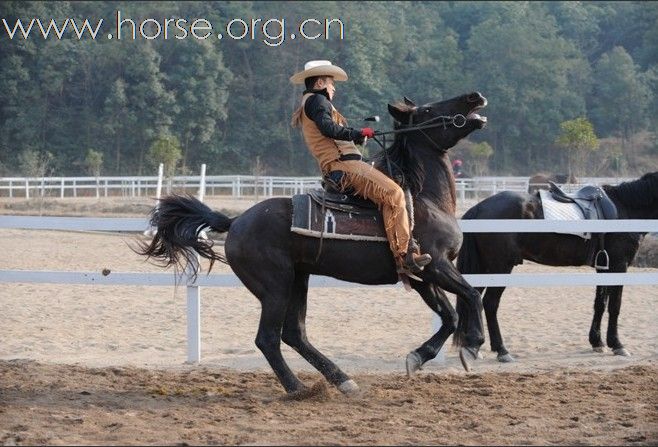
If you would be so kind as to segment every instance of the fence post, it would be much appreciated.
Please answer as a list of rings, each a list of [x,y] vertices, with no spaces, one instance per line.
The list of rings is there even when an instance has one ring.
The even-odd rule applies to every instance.
[[[188,271],[187,302],[187,363],[198,364],[201,358],[200,350],[201,344],[200,324],[201,320],[201,290],[200,286],[193,285],[189,285],[191,271]],[[196,268],[198,268],[198,262],[196,262]]]
[[[25,195],[26,199],[28,199],[30,198],[29,191],[29,181],[27,177],[25,179]]]
[[[158,176],[156,188],[156,199],[160,199],[162,190],[163,176],[163,171],[164,167],[163,162],[159,164],[158,172]]]
[[[206,165],[205,163],[201,165],[201,169],[199,186],[198,195],[198,199],[203,202],[205,194],[206,186]]]
[[[187,363],[200,363],[201,357],[200,351],[201,347],[201,287],[196,285],[190,285],[191,271],[194,269],[198,271],[200,262],[200,258],[198,254],[194,258],[194,265],[188,269],[187,306],[187,338],[188,342],[187,353]],[[206,164],[202,164],[201,169],[200,182],[197,197],[200,201],[203,201],[205,193]],[[202,232],[199,237],[207,238],[206,232]]]

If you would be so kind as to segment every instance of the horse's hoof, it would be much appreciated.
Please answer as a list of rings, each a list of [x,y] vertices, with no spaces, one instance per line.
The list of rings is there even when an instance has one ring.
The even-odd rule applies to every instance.
[[[603,353],[604,351],[604,347],[602,346],[595,346],[594,348],[593,346],[593,351],[599,353]]]
[[[624,347],[620,348],[613,349],[613,353],[614,355],[623,356],[627,356],[627,357],[631,355]]]
[[[471,364],[479,357],[477,356],[478,352],[477,348],[464,347],[460,348],[460,359],[462,364],[464,368],[467,372],[471,370]]]
[[[497,360],[500,362],[504,363],[508,363],[515,362],[515,358],[508,353],[505,354],[497,356]]]
[[[422,369],[422,359],[419,354],[415,351],[411,351],[406,358],[406,366],[407,376],[409,377],[418,371]]]
[[[340,391],[344,394],[349,396],[353,396],[359,393],[360,389],[354,380],[350,379],[345,381],[338,386],[339,391]]]

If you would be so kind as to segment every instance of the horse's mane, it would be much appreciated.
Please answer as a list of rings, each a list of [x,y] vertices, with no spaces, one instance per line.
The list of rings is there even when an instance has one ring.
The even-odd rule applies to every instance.
[[[644,174],[641,178],[632,181],[624,182],[615,186],[608,185],[605,189],[607,193],[611,193],[622,203],[629,208],[634,209],[638,209],[645,208],[649,206],[655,206],[658,199],[658,171],[656,172]]]
[[[394,178],[401,177],[401,183],[404,188],[409,188],[412,195],[415,196],[422,190],[422,186],[425,179],[425,171],[423,161],[413,153],[415,151],[409,151],[406,146],[406,137],[404,133],[397,133],[392,144],[388,147],[377,153],[373,158],[378,169]],[[412,111],[413,107],[403,103],[396,103],[395,106],[402,111]],[[394,121],[394,129],[398,129],[402,127],[402,122]],[[392,172],[389,173],[389,162]]]

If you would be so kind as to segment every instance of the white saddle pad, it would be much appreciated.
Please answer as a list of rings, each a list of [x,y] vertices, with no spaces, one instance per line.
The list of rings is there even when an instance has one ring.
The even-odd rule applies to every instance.
[[[574,203],[564,203],[556,201],[552,196],[548,190],[539,190],[543,209],[544,219],[549,220],[583,220],[584,216],[580,208]],[[560,234],[572,234],[587,239],[591,239],[591,233],[574,232],[564,232]]]

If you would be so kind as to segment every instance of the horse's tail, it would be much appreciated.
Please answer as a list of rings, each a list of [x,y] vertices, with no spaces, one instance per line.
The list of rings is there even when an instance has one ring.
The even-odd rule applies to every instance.
[[[477,251],[476,235],[473,233],[463,233],[463,241],[457,259],[457,268],[461,274],[474,274],[481,273],[481,268]],[[457,327],[453,336],[453,346],[459,347],[463,346],[465,342],[466,330],[468,326],[468,312],[467,305],[459,297],[456,301],[456,311],[458,316]],[[476,219],[478,212],[478,204],[468,210],[462,217],[462,219]]]
[[[156,233],[150,243],[139,243],[139,248],[136,252],[159,261],[164,267],[173,265],[176,269],[189,270],[192,276],[196,276],[198,269],[196,253],[210,261],[209,272],[215,261],[227,262],[224,256],[214,252],[212,240],[200,237],[201,231],[209,229],[222,233],[228,231],[232,223],[233,219],[211,209],[206,205],[192,196],[184,196],[173,194],[160,199],[158,203],[151,212],[150,222]]]

